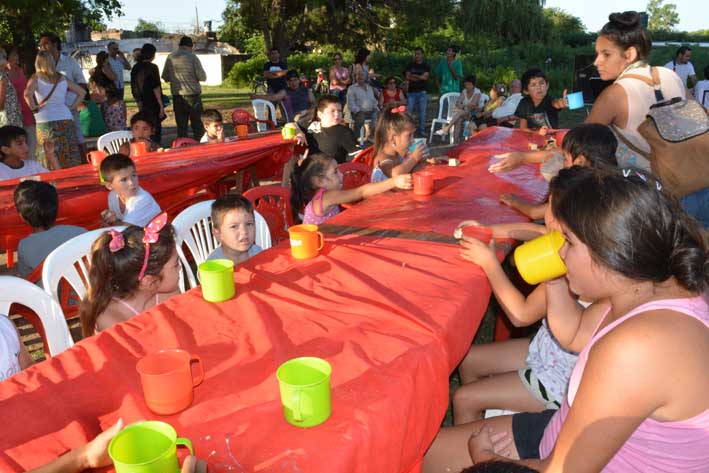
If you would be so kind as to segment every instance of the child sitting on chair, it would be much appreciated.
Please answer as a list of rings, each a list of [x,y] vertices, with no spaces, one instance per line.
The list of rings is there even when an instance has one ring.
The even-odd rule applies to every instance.
[[[205,131],[205,133],[201,138],[200,143],[223,143],[225,140],[224,133],[223,118],[220,112],[215,109],[207,109],[203,111],[201,116]]]
[[[161,212],[160,207],[152,196],[138,185],[138,178],[134,162],[128,156],[121,154],[113,154],[105,158],[100,164],[100,172],[104,179],[106,188],[110,191],[108,198],[108,208],[101,213],[104,225],[108,226],[123,225],[130,225],[145,226],[153,218]]]
[[[243,262],[262,251],[261,247],[255,244],[255,236],[256,230],[254,209],[252,203],[242,195],[236,194],[227,194],[213,201],[211,213],[212,225],[214,236],[222,244],[208,256],[207,260],[218,259],[228,259],[238,264]]]
[[[130,142],[123,143],[119,149],[119,153],[127,156],[131,156],[131,150],[130,143],[137,142],[142,142],[146,143],[146,148],[147,152],[151,152],[158,151],[162,149],[158,143],[152,141],[151,136],[154,133],[155,125],[152,118],[139,111],[130,118],[130,127],[133,137]]]
[[[18,260],[17,269],[20,276],[25,277],[31,273],[54,249],[74,237],[86,232],[82,227],[67,225],[55,225],[58,209],[58,194],[54,186],[48,183],[29,180],[20,183],[14,190],[14,203],[17,210],[24,221],[32,227],[32,233],[20,241],[18,247]]]
[[[545,135],[549,129],[554,129],[558,128],[558,111],[567,106],[566,95],[566,91],[564,91],[564,97],[560,99],[553,99],[548,95],[549,83],[543,71],[539,69],[536,68],[525,71],[522,77],[522,87],[526,95],[520,102],[514,114],[519,120],[519,130]]]

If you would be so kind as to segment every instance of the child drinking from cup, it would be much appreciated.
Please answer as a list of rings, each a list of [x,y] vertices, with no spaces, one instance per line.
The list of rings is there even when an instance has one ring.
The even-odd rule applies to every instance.
[[[422,161],[429,159],[429,153],[424,143],[420,143],[413,151],[409,151],[409,147],[414,143],[415,123],[406,110],[405,106],[395,106],[389,105],[380,115],[375,129],[374,150],[373,171],[371,177],[371,182],[379,182],[403,174],[409,174],[423,165]]]
[[[130,226],[121,232],[111,229],[100,236],[92,246],[88,292],[81,302],[79,312],[83,336],[88,337],[117,323],[125,321],[152,307],[177,292],[180,272],[180,262],[177,254],[173,229],[167,222],[167,214],[161,213],[145,227]]]
[[[548,95],[549,83],[543,71],[537,68],[533,68],[524,72],[522,79],[522,87],[526,95],[520,102],[514,114],[519,120],[519,129],[523,131],[545,135],[550,128],[554,129],[558,128],[558,111],[566,107],[566,90],[564,90],[564,97],[560,99],[553,99]]]
[[[119,225],[131,225],[144,226],[153,218],[161,212],[160,207],[152,196],[139,186],[138,179],[134,162],[127,156],[119,153],[108,156],[101,162],[100,172],[105,182],[105,186],[110,192],[108,196],[108,208],[101,213],[104,225],[108,226]]]
[[[589,123],[577,126],[572,129],[564,136],[562,144],[563,162],[563,168],[569,168],[575,165],[589,167],[616,168],[617,163],[615,155],[618,142],[610,128],[604,125]],[[515,194],[503,194],[498,198],[501,202],[534,220],[543,218],[548,205],[546,201],[538,205]]]
[[[204,126],[205,132],[200,141],[200,143],[223,143],[225,140],[224,133],[223,118],[220,112],[215,109],[207,109],[202,112],[201,118]]]
[[[132,156],[130,143],[140,142],[145,143],[146,152],[152,152],[161,150],[160,145],[151,139],[155,129],[155,123],[153,122],[153,118],[139,111],[130,118],[130,128],[133,136],[130,142],[123,143],[119,149],[119,153],[128,156]]]
[[[343,178],[335,159],[320,153],[308,156],[295,168],[291,180],[291,200],[295,221],[300,220],[299,212],[305,206],[303,224],[320,224],[340,212],[339,204],[354,202],[396,188],[409,190],[412,186],[412,179],[410,174],[401,174],[394,177],[380,182],[365,184],[356,188],[346,190],[342,190]]]
[[[215,237],[221,244],[208,256],[206,260],[219,259],[230,259],[236,264],[241,263],[262,251],[261,247],[255,244],[255,234],[256,230],[253,204],[240,194],[227,194],[213,201],[211,209],[212,228]]]

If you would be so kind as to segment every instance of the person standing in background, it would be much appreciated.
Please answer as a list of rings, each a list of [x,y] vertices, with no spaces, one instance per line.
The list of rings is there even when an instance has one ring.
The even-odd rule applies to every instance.
[[[682,80],[685,87],[689,89],[693,89],[697,82],[696,73],[693,64],[690,62],[692,50],[689,46],[681,46],[677,51],[674,59],[666,64],[664,67],[674,71]]]
[[[427,112],[428,96],[426,90],[431,68],[424,60],[423,48],[417,47],[414,51],[414,61],[405,69],[405,77],[408,82],[407,99],[407,112],[412,115],[418,113],[419,124],[415,134],[419,137],[425,137],[425,131],[427,116]]]
[[[131,84],[132,94],[138,105],[139,111],[149,117],[154,125],[153,132],[151,136],[152,141],[161,146],[161,121],[166,117],[162,97],[162,91],[159,71],[157,66],[151,62],[155,59],[156,50],[155,46],[149,43],[145,43],[141,50],[140,61],[131,69]]]
[[[119,45],[114,41],[110,41],[107,46],[108,52],[108,63],[115,76],[115,80],[114,81],[116,88],[117,97],[122,101],[124,100],[124,71],[126,70],[130,71],[131,67],[123,52],[119,50]]]
[[[268,53],[269,61],[264,64],[264,70],[263,75],[267,82],[269,94],[276,94],[286,88],[286,75],[288,71],[287,64],[281,60],[280,51],[276,48],[272,48]]]
[[[451,45],[446,49],[445,56],[438,64],[434,72],[436,79],[437,86],[439,87],[441,96],[446,93],[453,92],[457,93],[461,91],[461,80],[463,76],[463,70],[461,61],[456,58],[458,52],[457,47]]]
[[[30,159],[36,159],[36,128],[34,116],[28,105],[23,98],[24,92],[26,88],[28,80],[24,74],[23,70],[19,63],[19,52],[17,46],[10,46],[8,53],[7,73],[10,80],[15,89],[20,105],[22,120],[22,126],[27,133],[27,141]]]

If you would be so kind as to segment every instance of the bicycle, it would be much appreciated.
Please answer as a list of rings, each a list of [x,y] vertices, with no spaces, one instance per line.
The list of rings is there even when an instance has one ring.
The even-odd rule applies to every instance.
[[[257,76],[253,81],[253,93],[262,95],[268,93],[268,87],[266,79],[262,76]]]

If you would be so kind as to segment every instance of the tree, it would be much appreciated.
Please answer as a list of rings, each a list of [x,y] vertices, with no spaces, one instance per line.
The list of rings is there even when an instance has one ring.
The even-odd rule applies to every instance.
[[[541,41],[547,37],[548,29],[543,10],[544,0],[461,0],[458,20],[467,40],[482,39],[487,41],[496,39],[506,44],[517,44],[529,41]]]
[[[676,5],[671,3],[665,4],[663,6],[663,0],[649,0],[646,10],[649,16],[649,20],[648,29],[652,31],[662,30],[667,31],[673,30],[675,26],[679,23],[679,16],[676,10]]]
[[[586,29],[582,21],[577,17],[559,8],[554,7],[550,8],[544,8],[544,16],[553,34],[557,34],[560,38],[570,34],[584,33]]]
[[[138,18],[136,26],[135,25],[134,31],[139,32],[153,32],[158,33],[163,32],[164,28],[161,22],[152,22],[145,20],[141,18]]]

